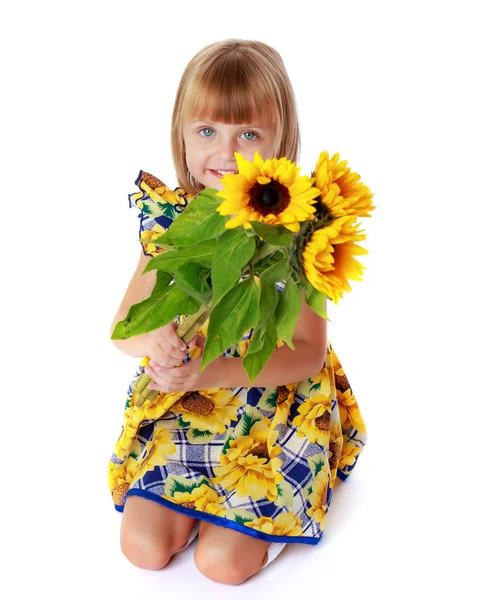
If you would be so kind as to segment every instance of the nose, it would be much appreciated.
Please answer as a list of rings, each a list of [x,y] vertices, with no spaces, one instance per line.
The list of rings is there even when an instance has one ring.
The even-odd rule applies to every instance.
[[[235,161],[234,152],[238,150],[236,138],[226,138],[220,141],[219,140],[216,150],[216,158],[223,161]]]

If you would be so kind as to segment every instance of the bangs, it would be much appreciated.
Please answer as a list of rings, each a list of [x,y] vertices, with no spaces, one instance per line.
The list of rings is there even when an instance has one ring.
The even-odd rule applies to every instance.
[[[266,124],[275,122],[281,124],[280,114],[276,105],[272,99],[276,97],[275,90],[269,88],[263,77],[255,77],[253,73],[246,73],[240,69],[245,66],[241,64],[231,65],[218,65],[216,69],[212,69],[198,79],[191,81],[190,88],[186,94],[187,100],[183,108],[183,120],[208,120],[230,124],[241,124],[245,123]],[[263,83],[251,85],[254,81]]]

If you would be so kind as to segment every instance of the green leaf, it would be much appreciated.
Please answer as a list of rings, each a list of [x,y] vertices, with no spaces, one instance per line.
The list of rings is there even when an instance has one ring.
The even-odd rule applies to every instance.
[[[276,319],[278,337],[284,341],[291,349],[295,350],[292,337],[296,327],[301,308],[302,300],[301,292],[291,277],[289,277],[283,290],[279,298],[275,313]]]
[[[326,299],[326,295],[318,290],[308,281],[307,281],[305,289],[305,298],[308,305],[320,316],[325,319],[329,321],[328,316],[327,318],[325,307]]]
[[[229,448],[231,439],[234,439],[234,428],[229,428],[226,432],[226,434],[224,444],[221,451],[223,455],[226,455],[227,451]],[[236,420],[238,419],[233,419]]]
[[[190,428],[187,432],[186,436],[188,440],[192,444],[202,444],[206,443],[210,441],[214,438],[216,434],[206,430],[205,431],[194,428]]]
[[[288,506],[292,507],[294,498],[292,485],[286,482],[287,481],[283,481],[276,484],[278,495],[274,502],[275,506]]]
[[[165,209],[163,204],[158,203],[145,195],[145,191],[143,198],[138,198],[135,202],[137,206],[141,211],[150,216],[154,218],[165,215]],[[142,207],[138,206],[138,201],[141,201]]]
[[[177,269],[175,276],[175,281],[177,285],[184,293],[189,295],[196,299],[203,305],[207,305],[211,301],[212,293],[212,289],[209,280],[210,270],[196,263],[189,263],[183,265]]]
[[[276,283],[284,280],[289,275],[289,262],[284,254],[282,259],[264,271],[260,278],[260,313],[257,326],[260,327],[274,314],[278,300],[281,294],[276,290]]]
[[[201,370],[230,347],[241,340],[246,331],[256,326],[259,313],[259,288],[251,277],[234,286],[213,309],[210,315],[207,338],[203,353]]]
[[[317,454],[309,457],[307,459],[313,478],[316,478],[325,465],[326,464],[324,454]]]
[[[256,515],[245,509],[237,508],[232,509],[228,509],[224,516],[229,519],[234,521],[242,525],[246,523],[254,521],[256,519]]]
[[[138,303],[131,306],[125,319],[117,323],[110,339],[126,339],[133,336],[152,331],[169,323],[179,314],[190,315],[198,311],[201,306],[198,301],[188,296],[174,284],[168,285],[172,275],[158,271],[156,284],[150,297]]]
[[[177,420],[178,427],[185,428],[190,427],[190,422],[184,420],[182,415],[180,415]]]
[[[249,405],[245,405],[245,409],[243,414],[240,420],[236,426],[234,432],[236,438],[240,436],[249,436],[251,429],[255,423],[261,421],[263,418],[262,414],[255,408]]]
[[[205,266],[211,266],[217,241],[216,238],[212,240],[205,240],[193,246],[182,247],[177,250],[170,250],[152,258],[147,264],[142,274],[155,269],[172,273],[176,272],[178,268],[189,262],[195,262]]]
[[[273,246],[282,246],[289,249],[292,245],[293,235],[291,231],[282,225],[271,225],[261,222],[249,221],[253,229],[264,241]]]
[[[222,234],[217,243],[212,263],[212,267],[213,303],[216,304],[234,285],[240,278],[243,267],[245,266],[252,257],[255,251],[256,245],[255,239],[247,236],[243,228],[235,228],[226,231]]]
[[[223,199],[214,195],[219,191],[214,188],[208,188],[203,190],[192,199],[185,210],[179,215],[169,228],[157,241],[153,239],[150,242],[158,245],[164,244],[177,247],[190,245],[214,238],[223,232],[229,216],[221,216],[216,210],[217,206],[223,202]]]
[[[268,361],[276,347],[277,341],[277,331],[274,316],[272,316],[262,328],[255,330],[254,337],[243,360],[243,365],[249,377],[251,386]],[[255,343],[255,337],[260,336],[256,346]]]
[[[174,497],[176,492],[185,493],[191,493],[195,488],[199,488],[204,484],[211,486],[211,484],[207,478],[203,476],[200,477],[196,480],[192,480],[180,475],[169,474],[165,482],[164,494]]]

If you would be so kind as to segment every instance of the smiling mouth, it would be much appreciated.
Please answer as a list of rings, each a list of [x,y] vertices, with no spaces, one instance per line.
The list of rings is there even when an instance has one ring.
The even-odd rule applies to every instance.
[[[209,169],[210,172],[217,177],[220,178],[227,174],[238,174],[238,171],[226,171],[225,173],[221,173],[221,172],[215,170]]]

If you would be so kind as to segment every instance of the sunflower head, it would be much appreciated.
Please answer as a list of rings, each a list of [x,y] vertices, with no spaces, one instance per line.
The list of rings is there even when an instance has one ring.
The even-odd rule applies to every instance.
[[[300,168],[285,157],[264,160],[257,151],[251,163],[240,154],[235,153],[239,174],[227,174],[221,179],[225,188],[216,194],[225,200],[216,208],[221,215],[235,215],[226,225],[226,229],[243,225],[247,228],[251,228],[250,221],[257,221],[272,225],[282,225],[294,232],[300,231],[300,222],[314,219],[315,209],[313,205],[320,193],[313,186],[314,179],[299,175]]]
[[[359,217],[370,217],[370,212],[376,208],[371,202],[373,195],[368,187],[361,182],[359,174],[352,172],[345,161],[339,162],[339,153],[334,154],[330,159],[328,151],[322,151],[312,174],[314,181],[314,187],[319,191],[322,203],[326,206],[334,218],[351,215]]]
[[[305,276],[314,287],[325,294],[336,303],[343,295],[343,291],[351,291],[348,280],[361,280],[364,267],[353,256],[368,254],[368,251],[361,247],[356,242],[363,240],[367,237],[362,230],[358,231],[358,224],[354,224],[356,216],[344,216],[336,219],[328,226],[314,231],[309,237],[302,253],[302,266]]]

